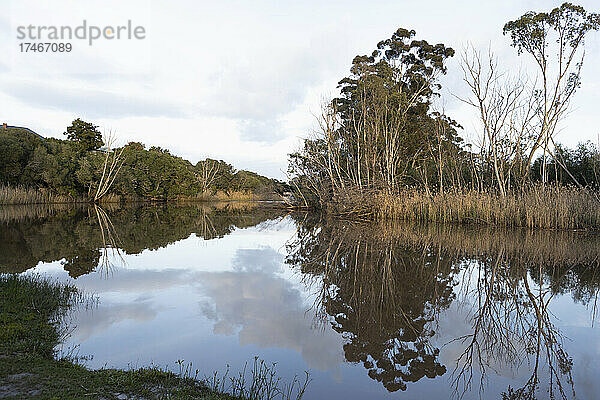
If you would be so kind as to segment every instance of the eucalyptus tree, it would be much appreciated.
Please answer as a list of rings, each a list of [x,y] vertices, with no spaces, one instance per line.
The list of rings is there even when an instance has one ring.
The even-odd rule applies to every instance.
[[[291,155],[291,173],[307,181],[313,192],[319,192],[320,197],[346,189],[379,189],[394,193],[404,184],[409,183],[411,175],[417,165],[424,160],[438,159],[430,154],[430,149],[444,147],[430,145],[439,139],[456,145],[460,140],[456,132],[457,123],[431,111],[432,100],[440,91],[439,77],[446,73],[446,61],[454,55],[454,50],[442,44],[431,44],[424,40],[415,39],[416,31],[400,28],[388,39],[381,41],[370,55],[361,55],[354,58],[349,75],[339,82],[340,95],[325,106],[320,120],[320,130],[315,138],[307,139],[301,152]],[[439,123],[445,124],[444,135],[435,134]]]
[[[549,12],[528,12],[516,20],[507,22],[504,27],[504,34],[510,36],[512,46],[516,48],[519,54],[528,53],[534,60],[539,72],[539,86],[536,94],[539,126],[528,156],[527,165],[531,165],[536,153],[541,149],[545,160],[551,153],[551,146],[555,147],[554,136],[558,123],[564,118],[573,95],[581,84],[581,73],[585,54],[584,47],[584,40],[587,34],[600,28],[600,14],[588,12],[582,7],[567,2]],[[543,162],[542,180],[546,183],[547,177],[546,162]]]
[[[208,159],[200,161],[196,164],[194,168],[195,172],[194,173],[197,179],[200,186],[200,192],[203,193],[208,191],[212,186],[218,174],[220,169],[220,164],[215,160]]]

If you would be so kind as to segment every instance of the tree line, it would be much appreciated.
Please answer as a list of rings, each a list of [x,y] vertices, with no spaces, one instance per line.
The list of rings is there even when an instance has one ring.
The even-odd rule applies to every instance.
[[[30,187],[79,198],[96,199],[109,191],[114,195],[133,198],[163,200],[187,197],[209,197],[219,192],[230,195],[236,192],[251,193],[258,196],[272,196],[285,190],[284,183],[246,170],[237,170],[228,162],[208,158],[194,163],[172,154],[169,150],[154,146],[147,148],[143,143],[133,142],[118,148],[112,148],[111,138],[103,136],[94,124],[77,119],[65,130],[66,139],[44,138],[24,128],[10,127],[0,128],[0,185]]]

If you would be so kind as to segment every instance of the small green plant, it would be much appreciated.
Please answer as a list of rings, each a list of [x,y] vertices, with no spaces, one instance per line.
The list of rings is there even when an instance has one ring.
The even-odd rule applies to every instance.
[[[216,370],[210,377],[205,378],[205,382],[211,391],[230,394],[232,397],[247,400],[272,400],[276,399],[287,400],[300,400],[304,395],[307,387],[311,380],[309,371],[305,371],[305,375],[303,379],[295,376],[291,382],[286,383],[278,376],[275,363],[270,364],[258,357],[254,357],[251,368],[249,370],[247,362],[240,372],[234,376],[229,376],[230,369],[229,365],[221,376]]]

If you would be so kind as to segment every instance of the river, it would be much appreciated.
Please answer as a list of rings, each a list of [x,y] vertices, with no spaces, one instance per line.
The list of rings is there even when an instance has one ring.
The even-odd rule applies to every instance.
[[[269,205],[242,203],[84,207],[17,206],[0,208],[0,272],[44,275],[73,284],[96,299],[94,306],[79,308],[68,318],[69,332],[59,350],[59,355],[77,358],[89,368],[126,368],[156,365],[177,371],[179,359],[210,376],[213,371],[236,373],[256,357],[275,364],[278,372],[287,382],[309,370],[311,380],[304,399],[531,398],[600,398],[600,335],[597,306],[600,283],[600,235],[586,232],[530,231],[457,226],[339,221],[308,213],[289,214]]]

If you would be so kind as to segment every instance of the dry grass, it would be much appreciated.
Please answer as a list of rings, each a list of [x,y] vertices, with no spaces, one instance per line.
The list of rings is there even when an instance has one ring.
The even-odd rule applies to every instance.
[[[520,193],[514,192],[510,193],[504,198],[493,192],[464,191],[455,190],[429,195],[419,190],[407,189],[397,194],[390,194],[382,192],[363,192],[351,191],[337,196],[328,208],[332,214],[361,219],[386,219],[425,222],[456,223],[470,223],[500,226],[557,229],[600,229],[600,204],[593,193],[582,189],[533,186]]]
[[[49,190],[40,188],[33,188],[18,186],[12,186],[0,185],[0,204],[9,205],[52,204],[62,204],[87,203],[91,201],[89,197],[57,194]],[[101,199],[100,203],[114,203],[132,199],[123,199],[122,196],[113,194],[107,194]]]
[[[227,193],[223,191],[218,191],[214,193],[210,191],[205,191],[190,199],[184,199],[187,200],[212,201],[250,201],[263,200],[258,196],[251,192],[245,191],[235,191]]]
[[[0,204],[36,204],[59,203],[74,203],[83,201],[83,199],[71,196],[58,195],[46,190],[16,186],[16,187],[0,185]]]
[[[17,186],[8,186],[0,184],[0,204],[5,205],[57,204],[89,203],[93,201],[89,197],[83,196],[60,195],[52,192],[46,189],[32,188]],[[272,200],[275,195],[266,195],[257,194],[247,191],[236,191],[230,192],[218,191],[215,193],[208,191],[194,196],[179,197],[174,201],[193,202],[209,202],[230,201],[248,202],[264,200]],[[99,204],[105,204],[127,202],[152,201],[152,200],[131,196],[124,196],[116,194],[107,194],[100,199]]]

